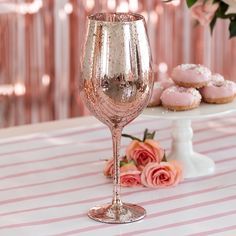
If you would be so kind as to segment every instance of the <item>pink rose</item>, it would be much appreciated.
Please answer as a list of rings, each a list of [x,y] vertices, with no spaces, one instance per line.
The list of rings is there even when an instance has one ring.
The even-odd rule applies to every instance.
[[[129,187],[140,186],[141,184],[141,173],[137,168],[133,162],[126,164],[125,165],[121,167],[120,172],[121,170],[120,176],[120,180],[121,186],[125,187]]]
[[[121,173],[120,178],[120,180],[121,186],[125,187],[129,187],[140,186],[141,184],[141,172],[137,170],[138,171],[130,171]]]
[[[113,168],[114,164],[114,159],[111,159],[107,161],[104,168],[103,172],[106,177],[112,177],[114,172],[114,166]]]
[[[170,162],[150,163],[145,167],[142,173],[141,178],[141,182],[144,186],[154,188],[162,188],[170,186],[174,186],[178,184],[181,181],[182,177],[182,170],[178,163],[175,161],[170,161]]]
[[[112,177],[114,173],[114,160],[113,158],[109,160],[108,160],[105,165],[103,172],[103,174],[107,177]],[[128,161],[124,158],[126,157],[121,157],[120,161],[122,161],[120,162],[124,164],[123,165]]]
[[[210,23],[215,13],[219,6],[219,3],[213,3],[213,0],[198,0],[191,8],[191,12],[193,17],[199,21],[201,25],[206,25]]]
[[[155,162],[160,163],[164,156],[164,151],[161,147],[157,141],[151,139],[147,139],[143,142],[140,142],[136,140],[132,141],[126,150],[126,156],[128,161],[133,160],[136,164],[139,170],[143,170],[143,169],[147,164],[151,162]]]

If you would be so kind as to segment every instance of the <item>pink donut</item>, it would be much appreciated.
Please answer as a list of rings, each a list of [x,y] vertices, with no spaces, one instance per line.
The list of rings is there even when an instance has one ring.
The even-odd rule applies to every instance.
[[[219,78],[223,77],[217,74],[212,76],[213,77],[211,82],[208,83],[208,85],[200,89],[200,92],[203,98],[204,102],[208,103],[212,103],[219,104],[228,103],[233,101],[235,96],[236,96],[236,84],[232,81],[219,79]]]
[[[168,88],[162,93],[161,98],[160,97],[163,106],[170,110],[176,111],[180,111],[189,110],[198,107],[201,101],[201,96],[199,92],[194,88],[186,88],[177,86],[173,86]]]
[[[200,88],[206,85],[210,80],[211,75],[211,71],[207,68],[201,65],[189,64],[181,64],[183,65],[179,65],[173,69],[172,76],[172,78],[177,85],[184,87]]]
[[[234,92],[235,97],[236,95],[236,84],[233,80],[232,82],[231,80]]]
[[[167,88],[173,85],[174,85],[174,83],[172,79],[163,79],[163,80],[155,82],[154,83],[152,94],[149,102],[148,107],[150,107],[159,106],[161,103],[160,97],[163,91]]]
[[[214,83],[220,83],[225,81],[223,80],[225,80],[223,76],[217,73],[213,74],[212,73],[211,80],[210,82],[214,81]]]

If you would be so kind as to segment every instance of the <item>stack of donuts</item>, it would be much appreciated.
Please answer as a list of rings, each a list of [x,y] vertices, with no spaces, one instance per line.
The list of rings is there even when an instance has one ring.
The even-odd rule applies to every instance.
[[[151,107],[159,106],[161,105],[166,108],[173,111],[181,111],[193,109],[198,107],[202,101],[206,103],[216,104],[220,104],[232,102],[236,96],[236,84],[232,81],[226,80],[219,74],[212,74],[210,70],[202,65],[190,64],[182,64],[174,68],[172,74],[172,79],[165,79],[154,83],[152,95],[148,106]]]

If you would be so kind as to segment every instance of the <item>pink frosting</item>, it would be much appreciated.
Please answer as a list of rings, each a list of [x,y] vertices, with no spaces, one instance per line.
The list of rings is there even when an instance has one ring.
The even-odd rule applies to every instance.
[[[162,93],[161,98],[162,103],[166,105],[173,106],[190,106],[196,103],[200,103],[201,99],[201,95],[200,94],[196,89],[192,88],[185,88],[177,86],[173,86],[169,88],[168,88]]]
[[[173,85],[174,85],[174,84],[173,80],[169,79],[163,79],[165,80],[158,81],[154,83],[151,99],[150,98],[149,104],[153,106],[159,106],[161,104],[161,100],[160,99],[161,95],[164,90],[165,89]]]
[[[230,82],[232,82],[232,86],[234,91],[235,96],[236,94],[236,83],[232,81]]]
[[[172,73],[172,77],[175,82],[194,83],[199,83],[206,82],[210,81],[211,71],[207,68],[201,65],[189,64],[183,64],[174,68]]]
[[[201,89],[200,90],[201,93],[203,97],[208,98],[214,99],[217,98],[222,98],[231,97],[236,95],[236,84],[232,81],[227,80],[223,81],[218,81],[212,80],[209,84]]]
[[[149,105],[155,106],[159,106],[161,102],[160,99],[160,97],[164,89],[160,84],[160,82],[155,82],[153,88],[151,97],[149,101]]]
[[[224,77],[221,75],[217,73],[213,74],[212,73],[211,80],[212,82],[213,80],[215,84],[216,83],[224,82]]]

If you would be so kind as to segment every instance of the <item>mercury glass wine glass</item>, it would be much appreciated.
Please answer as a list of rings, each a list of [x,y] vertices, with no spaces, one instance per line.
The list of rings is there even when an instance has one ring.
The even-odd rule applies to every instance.
[[[80,94],[87,107],[95,117],[108,126],[112,134],[113,144],[114,171],[113,198],[112,203],[94,207],[89,211],[88,216],[93,219],[101,222],[110,223],[128,223],[142,219],[146,213],[142,207],[133,204],[123,203],[120,198],[120,172],[119,168],[120,164],[119,154],[122,129],[126,125],[139,115],[146,106],[148,102],[152,88],[153,82],[151,63],[151,56],[144,17],[140,15],[131,13],[98,13],[88,17],[88,26],[82,62],[82,71],[80,81],[79,79]]]

